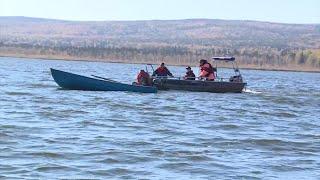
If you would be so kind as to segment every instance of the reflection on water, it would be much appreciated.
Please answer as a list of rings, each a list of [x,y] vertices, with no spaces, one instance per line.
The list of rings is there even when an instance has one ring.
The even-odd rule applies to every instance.
[[[161,91],[156,94],[143,94],[127,92],[95,92],[60,90],[53,80],[49,71],[49,67],[86,75],[95,74],[128,83],[133,81],[137,72],[145,66],[141,65],[101,63],[97,62],[62,61],[0,58],[0,178],[29,178],[33,179],[56,178],[139,178],[156,179],[177,178],[181,179],[192,178],[204,178],[251,179],[258,178],[271,179],[275,178],[292,179],[315,179],[319,177],[320,159],[319,155],[320,143],[319,123],[320,105],[320,74],[310,73],[282,72],[245,70],[241,71],[248,83],[246,91],[241,94],[223,94],[171,91]],[[184,67],[169,67],[175,75],[184,74]]]

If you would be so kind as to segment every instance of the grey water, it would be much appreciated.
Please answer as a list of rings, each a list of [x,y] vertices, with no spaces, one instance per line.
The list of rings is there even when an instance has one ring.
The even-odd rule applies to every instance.
[[[244,93],[236,94],[229,93],[223,94],[176,91],[160,91],[155,94],[146,94],[127,92],[97,92],[62,90],[52,79],[49,68],[54,68],[88,76],[97,75],[128,83],[134,81],[136,73],[145,65],[133,64],[122,64],[94,62],[27,59],[1,57],[0,62],[0,179],[320,179],[320,73],[314,73],[246,70],[241,71],[249,85]],[[175,76],[184,75],[184,67],[168,66]]]

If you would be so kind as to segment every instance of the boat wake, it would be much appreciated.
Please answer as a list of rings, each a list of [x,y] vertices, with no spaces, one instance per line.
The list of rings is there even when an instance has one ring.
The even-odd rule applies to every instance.
[[[243,92],[246,93],[256,94],[260,94],[263,92],[253,90],[251,89],[246,88],[246,90],[245,88]]]

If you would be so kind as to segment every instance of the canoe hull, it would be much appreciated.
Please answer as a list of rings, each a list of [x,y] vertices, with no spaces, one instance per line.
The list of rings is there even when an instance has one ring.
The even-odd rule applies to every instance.
[[[190,91],[203,92],[224,93],[241,93],[246,85],[246,83],[236,82],[227,82],[209,81],[189,80],[166,79],[165,79],[157,79],[153,82],[155,82],[155,86],[160,90],[181,90]]]
[[[156,87],[146,86],[141,86],[126,84],[118,82],[104,80],[93,78],[88,77],[75,74],[58,70],[54,69],[50,69],[51,71],[52,76],[56,83],[61,87],[65,89],[76,90],[97,91],[129,91],[134,92],[149,93],[153,93],[157,92],[157,88]]]

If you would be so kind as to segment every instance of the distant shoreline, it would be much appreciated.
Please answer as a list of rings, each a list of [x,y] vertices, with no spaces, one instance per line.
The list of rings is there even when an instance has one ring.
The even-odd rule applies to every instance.
[[[0,17],[1,34],[0,41],[0,56],[46,59],[93,61],[106,62],[143,64],[147,63],[156,64],[163,62],[169,65],[186,66],[198,66],[198,59],[210,59],[215,56],[235,56],[240,67],[246,69],[301,72],[320,72],[320,33],[318,24],[312,24],[306,25],[273,23],[269,22],[229,20],[205,19],[168,20],[124,21],[76,21],[72,22],[49,19],[22,17]],[[231,67],[231,63],[221,62],[219,67]]]
[[[155,62],[136,62],[125,60],[117,60],[99,59],[91,58],[71,57],[67,58],[67,57],[54,56],[50,56],[42,55],[44,56],[36,55],[6,55],[0,54],[0,57],[22,58],[30,59],[49,60],[72,61],[95,62],[109,63],[130,64],[151,64],[155,65],[159,63]],[[283,68],[276,68],[272,67],[268,68],[263,68],[255,67],[252,65],[247,65],[239,64],[239,68],[241,69],[250,70],[273,71],[294,72],[318,73],[320,73],[320,70],[302,70],[290,68],[287,69]],[[166,64],[174,66],[190,66],[187,64],[166,63]],[[225,67],[223,68],[227,68],[229,67]]]

